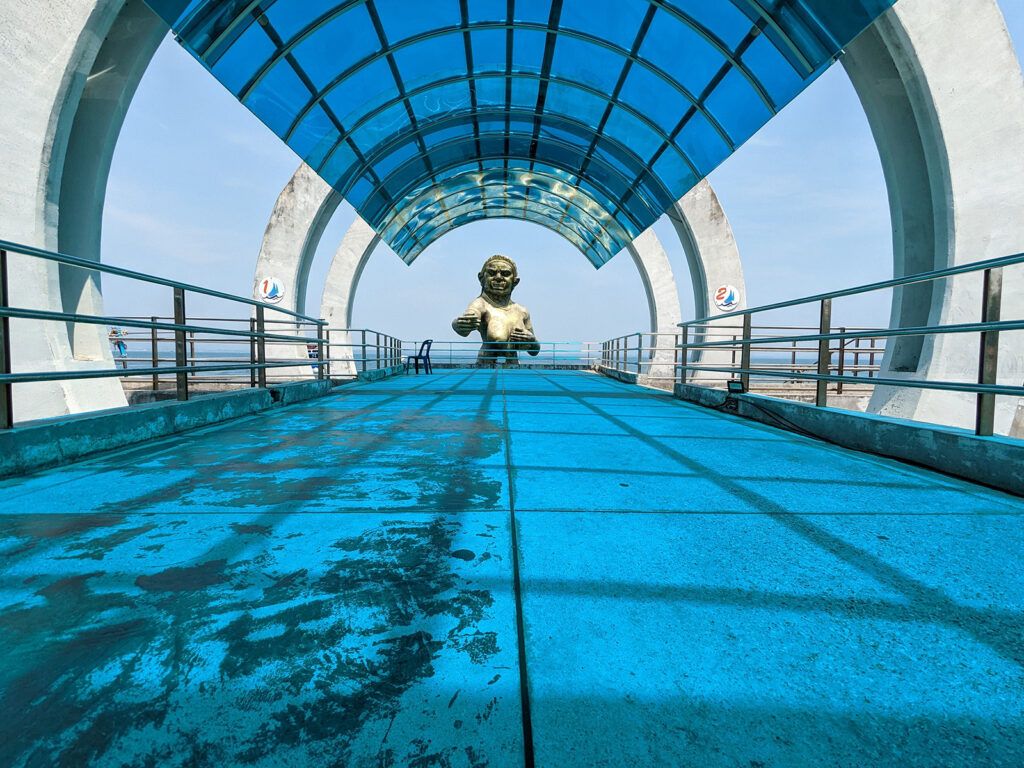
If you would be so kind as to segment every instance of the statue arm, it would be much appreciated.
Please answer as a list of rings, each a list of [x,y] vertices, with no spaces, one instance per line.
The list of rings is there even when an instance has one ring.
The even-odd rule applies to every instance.
[[[536,338],[536,336],[532,324],[532,320],[529,314],[527,313],[524,319],[524,327],[533,340],[531,344],[525,346],[526,351],[532,356],[537,356],[540,351],[540,345]]]
[[[482,313],[478,305],[480,300],[476,298],[467,308],[464,313],[452,321],[451,326],[456,333],[462,337],[466,337],[473,331],[479,328],[481,323]]]

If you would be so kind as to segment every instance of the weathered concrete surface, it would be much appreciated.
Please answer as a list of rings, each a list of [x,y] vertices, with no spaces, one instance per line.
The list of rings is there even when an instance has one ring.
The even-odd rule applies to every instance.
[[[328,394],[332,386],[327,380],[278,385],[266,389],[244,389],[196,397],[186,402],[162,401],[126,408],[97,411],[79,415],[28,423],[11,430],[0,430],[0,478],[74,461],[92,454],[124,447],[143,441],[203,427],[266,410],[276,405],[288,405]]]
[[[635,263],[646,294],[650,316],[650,331],[658,335],[644,344],[654,349],[646,355],[645,377],[661,380],[674,378],[675,337],[679,330],[678,325],[682,320],[677,283],[667,254],[653,228],[648,228],[626,247]]]
[[[940,12],[932,0],[901,0],[847,49],[843,62],[863,104],[876,140],[888,188],[893,222],[895,275],[911,274],[1024,252],[1024,85],[1020,65],[996,0],[970,0],[942,4]],[[883,361],[883,374],[893,377],[956,381],[977,380],[978,342],[976,334],[954,334],[928,338],[912,337],[893,342]],[[981,317],[981,276],[974,275],[895,292],[890,323],[895,327],[971,322]],[[901,388],[878,388],[870,408],[875,413],[967,427],[973,425],[974,399],[969,394]],[[999,381],[1018,382],[1024,379],[1024,335],[1002,335]],[[1024,317],[1024,270],[1006,270],[1003,297],[1004,318]],[[997,405],[997,432],[1008,432],[1017,403],[1002,397]]]
[[[75,251],[74,255],[98,259],[99,236],[106,176],[124,113],[160,36],[160,21],[138,0],[41,0],[0,3],[0,165],[4,170],[0,182],[0,238],[47,249]],[[11,323],[14,371],[48,371],[108,369],[113,365],[108,344],[94,329],[82,330],[73,339],[68,328],[58,323],[16,320]],[[9,259],[12,305],[53,311],[102,310],[96,283],[54,264],[13,254]],[[14,385],[15,418],[25,420],[125,405],[125,398],[116,379]]]
[[[709,182],[703,180],[666,212],[678,235],[688,263],[694,297],[695,318],[716,317],[728,311],[736,311],[748,307],[746,286],[737,243],[731,226],[718,198]],[[736,333],[735,327],[741,323],[736,319],[720,320],[721,329],[690,329],[689,343],[726,340]],[[731,365],[731,351],[727,349],[694,350],[690,355],[690,363],[712,367],[727,367]],[[719,287],[731,285],[739,291],[738,303],[727,310],[719,309],[714,300],[714,293]],[[691,371],[688,377],[705,382],[713,382],[729,378],[728,374],[706,371]]]
[[[345,386],[334,395],[0,484],[0,528],[4,581],[0,602],[0,764],[94,766],[155,763],[164,766],[523,766],[517,620],[520,605],[536,766],[935,766],[1004,766],[1024,763],[1024,703],[1020,691],[1024,646],[1024,571],[1016,566],[1024,539],[1022,500],[903,464],[841,449],[590,374],[496,370],[449,372]],[[513,564],[520,566],[520,601],[515,596]]]

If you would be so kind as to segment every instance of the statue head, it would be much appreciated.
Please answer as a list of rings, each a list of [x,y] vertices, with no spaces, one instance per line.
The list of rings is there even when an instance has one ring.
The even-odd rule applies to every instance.
[[[517,272],[517,268],[513,260],[508,257],[499,254],[490,257],[485,262],[478,276],[483,293],[490,298],[500,301],[506,301],[510,298],[512,291],[520,282]]]

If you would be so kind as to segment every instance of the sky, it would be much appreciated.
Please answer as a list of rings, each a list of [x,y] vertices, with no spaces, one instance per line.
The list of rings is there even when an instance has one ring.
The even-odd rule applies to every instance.
[[[240,295],[249,295],[264,229],[278,195],[300,163],[297,157],[169,37],[150,65],[130,109],[115,152],[104,212],[103,261]],[[749,305],[755,306],[892,277],[892,242],[887,199],[879,158],[862,109],[842,66],[831,68],[709,177],[736,235],[744,267]],[[505,253],[517,261],[521,281],[514,298],[531,310],[538,339],[596,341],[649,329],[648,308],[639,275],[628,253],[621,253],[598,271],[564,239],[540,226],[504,219],[467,225],[441,238],[408,267],[384,245],[378,248],[364,271],[354,303],[353,327],[377,329],[406,339],[455,338],[449,324],[479,292],[476,275],[486,256]],[[170,314],[169,291],[108,279],[104,287],[108,313],[124,316]],[[356,213],[344,203],[327,227],[311,271],[307,311],[317,315],[323,284],[332,256]],[[670,223],[664,218],[654,226],[668,253],[678,283],[684,319],[693,319],[693,295],[684,255]],[[837,306],[836,325],[886,325],[889,299],[881,294]],[[1024,49],[1024,0],[999,0],[1018,51]],[[189,315],[236,316],[238,309],[193,297]],[[790,315],[786,321],[802,324],[812,320],[806,313]]]

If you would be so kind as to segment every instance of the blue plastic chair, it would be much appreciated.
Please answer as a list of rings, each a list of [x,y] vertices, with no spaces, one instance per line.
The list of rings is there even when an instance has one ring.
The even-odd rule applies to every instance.
[[[419,374],[420,363],[422,360],[425,374],[432,374],[432,367],[429,356],[430,350],[433,340],[429,339],[422,343],[418,354],[409,356],[406,363],[406,372],[411,362],[414,365],[415,373]]]

